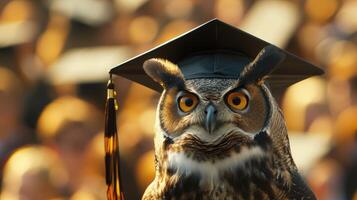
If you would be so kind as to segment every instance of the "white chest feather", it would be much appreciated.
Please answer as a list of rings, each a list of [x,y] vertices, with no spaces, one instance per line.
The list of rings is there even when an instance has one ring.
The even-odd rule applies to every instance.
[[[219,181],[219,174],[223,172],[236,169],[238,167],[243,167],[246,162],[252,159],[259,159],[265,156],[265,154],[261,148],[257,147],[247,148],[246,147],[241,149],[240,153],[232,152],[229,157],[213,162],[211,161],[200,161],[194,160],[186,156],[186,154],[182,152],[168,152],[168,160],[169,166],[176,169],[176,175],[180,176],[182,175],[199,174],[202,178],[201,184],[206,184],[213,185],[214,181]]]

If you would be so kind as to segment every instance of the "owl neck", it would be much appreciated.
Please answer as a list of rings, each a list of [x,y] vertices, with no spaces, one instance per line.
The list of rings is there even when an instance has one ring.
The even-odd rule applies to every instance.
[[[271,140],[271,144],[270,144],[272,152],[273,158],[278,165],[285,166],[285,168],[293,170],[297,170],[296,166],[291,155],[290,145],[288,135],[288,133],[284,116],[275,99],[272,95],[268,87],[264,84],[260,87],[264,92],[268,101],[269,112],[267,118],[267,120],[263,129],[265,131],[269,134]]]
[[[159,194],[166,197],[172,195],[176,197],[178,194],[193,193],[198,195],[197,191],[213,192],[222,190],[232,190],[236,193],[240,193],[247,196],[246,191],[252,192],[255,190],[264,191],[264,195],[272,195],[279,190],[286,190],[289,185],[290,173],[289,166],[277,161],[278,157],[274,155],[272,151],[257,143],[256,145],[241,147],[239,151],[232,152],[227,156],[222,156],[222,158],[217,160],[201,160],[193,159],[192,155],[184,152],[174,152],[168,151],[162,146],[163,150],[157,153],[157,168],[155,180],[153,184]]]

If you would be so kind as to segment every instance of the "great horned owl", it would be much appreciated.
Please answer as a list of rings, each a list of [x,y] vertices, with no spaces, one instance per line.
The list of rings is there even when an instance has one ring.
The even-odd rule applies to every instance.
[[[212,200],[231,199],[275,199],[315,199],[314,195],[302,179],[291,156],[287,130],[283,115],[272,95],[264,79],[284,57],[281,53],[272,46],[268,46],[260,52],[256,59],[245,65],[239,74],[234,74],[218,78],[212,77],[186,79],[181,71],[185,63],[180,66],[163,59],[150,59],[144,63],[144,70],[152,79],[160,84],[164,89],[157,108],[155,146],[156,176],[145,192],[143,200],[170,199],[208,199]],[[214,61],[234,59],[235,55],[225,52],[196,56],[184,62],[193,63],[197,61],[202,63],[206,59],[214,59]]]
[[[285,88],[292,84],[314,75],[319,75],[324,72],[315,66],[262,40],[217,19],[214,19],[176,38],[131,59],[110,70],[110,75],[116,74],[134,81],[162,93],[157,109],[155,143],[156,177],[147,189],[143,197],[144,200],[171,199],[286,199],[315,199],[314,195],[300,176],[291,156],[287,131],[283,115],[273,97],[272,93]],[[108,193],[113,200],[122,192],[119,182],[119,156],[115,118],[115,100],[114,84],[108,84],[108,95],[106,121],[106,157]]]

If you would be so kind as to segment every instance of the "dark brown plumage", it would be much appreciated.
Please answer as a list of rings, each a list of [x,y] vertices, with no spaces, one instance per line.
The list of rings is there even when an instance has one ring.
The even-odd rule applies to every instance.
[[[145,71],[157,81],[161,83],[165,89],[161,97],[158,107],[155,142],[156,177],[146,191],[143,197],[144,200],[169,199],[244,199],[315,199],[314,195],[300,176],[291,156],[288,137],[284,119],[282,114],[263,79],[258,77],[255,81],[248,82],[244,79],[199,79],[185,80],[177,67],[173,69],[174,64],[157,60],[150,60],[149,65],[144,65]],[[248,100],[248,105],[237,111],[231,108],[225,97],[233,92],[244,94]],[[182,112],[178,104],[182,92],[191,93],[199,102],[188,112]],[[208,113],[208,108],[214,108],[213,114],[214,126],[208,130],[206,125]],[[163,69],[163,63],[168,63],[170,70]],[[250,74],[246,69],[243,73]],[[164,72],[158,73],[157,69]]]

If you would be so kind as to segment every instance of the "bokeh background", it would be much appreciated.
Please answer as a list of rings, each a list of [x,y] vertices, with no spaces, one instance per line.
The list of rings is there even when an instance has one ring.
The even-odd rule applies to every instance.
[[[94,200],[105,199],[106,188],[104,178],[103,116],[108,70],[129,58],[145,51],[215,17],[240,28],[291,52],[323,68],[326,72],[324,76],[310,78],[291,87],[278,100],[286,117],[293,155],[298,166],[320,200],[338,200],[357,199],[356,187],[357,183],[357,0],[160,0],[0,0],[0,6],[0,200],[43,200],[47,199]],[[154,164],[153,147],[153,126],[158,93],[124,79],[115,77],[120,107],[118,118],[124,187],[128,200],[139,199],[153,177]]]

